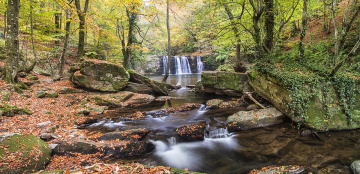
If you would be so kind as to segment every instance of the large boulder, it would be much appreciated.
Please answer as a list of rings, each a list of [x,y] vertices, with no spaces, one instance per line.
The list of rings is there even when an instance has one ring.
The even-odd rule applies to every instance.
[[[91,61],[85,60],[80,66],[80,71],[77,73],[75,68],[75,72],[71,75],[70,79],[75,85],[93,90],[103,91],[108,92],[117,92],[122,90],[128,83],[130,77],[128,72],[122,66],[114,64],[108,63],[96,63]]]
[[[64,142],[56,146],[53,150],[53,154],[58,155],[70,155],[75,153],[88,154],[94,154],[98,152],[99,152],[99,150],[96,143],[92,143],[79,140],[78,141],[70,143],[68,142]]]
[[[203,71],[201,75],[201,81],[196,83],[195,87],[195,91],[197,92],[204,93],[214,93],[219,95],[238,96],[242,96],[244,91],[248,91],[252,90],[248,82],[248,78],[246,74],[244,73],[231,72],[217,71]]]
[[[294,74],[297,72],[285,72],[277,71],[277,73],[284,73],[277,76],[266,71],[255,70],[248,72],[249,81],[254,90],[264,98],[270,102],[278,109],[296,122],[298,122],[318,131],[353,129],[360,128],[360,97],[359,90],[350,90],[351,84],[344,83],[342,87],[337,87],[334,85],[341,85],[342,82],[336,81],[329,81],[323,78],[310,74]],[[350,81],[351,77],[334,77],[336,78]],[[351,94],[353,96],[349,99],[346,97]],[[355,88],[359,86],[359,85],[354,84]],[[352,103],[350,108],[348,102]],[[343,106],[349,107],[346,109]]]
[[[148,87],[152,89],[152,93],[151,94],[159,95],[161,96],[165,95],[169,95],[169,92],[167,86],[162,83],[156,82],[158,81],[153,81],[147,77],[144,76],[138,73],[133,70],[128,70],[128,72],[130,75],[130,82],[146,85]]]
[[[231,132],[236,132],[255,128],[264,127],[276,124],[282,123],[283,121],[284,115],[279,111],[275,108],[265,108],[267,109],[263,109],[256,111],[255,110],[249,111],[240,111],[236,113],[231,116],[229,116],[226,122],[228,130]]]
[[[13,134],[15,135],[10,135],[6,137],[2,137],[0,140],[0,173],[8,174],[21,173],[32,173],[41,170],[43,170],[50,159],[52,150],[44,141],[39,138],[35,136],[30,134],[23,135],[17,134]]]
[[[150,94],[154,92],[153,91],[152,88],[151,88],[144,84],[135,83],[131,82],[129,82],[127,86],[123,89],[126,91],[130,91],[136,93]]]

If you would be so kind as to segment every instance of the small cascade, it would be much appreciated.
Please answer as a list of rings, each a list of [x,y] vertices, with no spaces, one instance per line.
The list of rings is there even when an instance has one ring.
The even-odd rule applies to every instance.
[[[177,141],[175,137],[171,137],[167,139],[169,143],[170,146],[173,146],[177,144]]]
[[[204,105],[202,104],[201,103],[198,111],[204,112],[207,111],[207,107]]]
[[[163,74],[167,73],[166,72],[167,65],[168,61],[168,56],[163,56],[162,60],[163,58]]]
[[[201,57],[200,56],[196,56],[197,60],[197,73],[201,73],[203,70],[204,65],[202,61],[201,62]]]
[[[175,57],[176,61],[175,59],[175,64],[176,74],[190,74],[191,72],[190,64],[187,57],[184,56],[180,57],[177,56]]]
[[[225,138],[230,137],[230,135],[227,129],[225,128],[219,128],[221,129],[216,129],[211,131],[207,134],[206,132],[205,134],[205,138]]]

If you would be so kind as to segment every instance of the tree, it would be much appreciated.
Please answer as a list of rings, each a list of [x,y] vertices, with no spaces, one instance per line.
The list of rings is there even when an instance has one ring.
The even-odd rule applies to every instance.
[[[17,76],[19,65],[20,56],[19,49],[19,20],[18,22],[20,0],[8,0],[7,11],[7,26],[6,31],[7,29],[6,41],[5,46],[7,58],[6,61],[6,65],[1,75],[3,79],[4,79],[6,83],[16,83],[17,81]]]
[[[305,48],[304,47],[304,40],[306,32],[307,26],[307,0],[303,0],[303,4],[302,21],[302,28],[300,33],[299,50],[299,58],[302,60],[304,57]]]
[[[86,16],[89,6],[89,0],[85,0],[84,7],[84,8],[82,11],[81,4],[80,0],[75,0],[76,12],[77,10],[78,17],[80,21],[79,24],[79,38],[77,54],[77,60],[78,62],[83,55],[84,55],[85,43],[85,28]]]
[[[167,65],[165,74],[162,80],[162,82],[166,82],[167,79],[169,75],[170,67],[171,50],[171,43],[170,32],[169,15],[169,11],[170,7],[169,4],[169,0],[167,0],[167,4],[166,21],[167,31],[168,43],[167,52],[168,52],[167,56],[168,62],[167,60]]]

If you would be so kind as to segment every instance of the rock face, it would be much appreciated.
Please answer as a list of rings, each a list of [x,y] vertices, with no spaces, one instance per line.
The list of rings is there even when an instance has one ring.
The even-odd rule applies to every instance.
[[[229,117],[228,118],[226,122],[229,132],[234,132],[251,129],[255,128],[264,127],[276,124],[282,123],[283,121],[284,115],[279,111],[275,108],[265,108],[267,109],[263,109],[256,111],[240,111],[236,113]]]
[[[0,169],[0,173],[10,174],[17,173],[32,173],[44,169],[46,164],[50,161],[52,149],[43,141],[39,138],[31,134],[23,135],[16,134],[6,138],[1,138],[0,143],[1,148],[0,149],[0,163],[1,161]],[[6,163],[6,165],[2,165]]]
[[[79,86],[94,90],[109,92],[117,92],[122,90],[128,83],[130,77],[126,70],[121,66],[113,64],[107,63],[95,63],[91,61],[84,61],[80,66],[80,73],[73,73],[70,78],[73,83]]]
[[[292,92],[283,84],[280,81],[269,74],[256,71],[250,71],[248,74],[250,83],[256,92],[274,105],[278,109],[296,122],[300,122],[313,129],[320,131],[334,130],[353,129],[360,128],[360,101],[360,96],[359,91],[355,91],[356,94],[354,106],[351,112],[351,120],[345,113],[345,109],[339,104],[341,100],[337,90],[332,86],[331,82],[320,82],[319,86],[327,84],[325,88],[317,87],[319,88],[314,89],[307,86],[300,88],[298,92],[306,94],[312,91],[313,95],[309,100],[308,107],[304,110],[303,117],[293,112],[290,105],[293,101],[291,98]]]
[[[163,84],[156,81],[153,81],[151,80],[147,77],[143,76],[136,72],[132,70],[128,70],[128,72],[130,75],[130,82],[136,83],[147,86],[148,87],[152,89],[152,91],[150,94],[160,95],[161,96],[165,95],[169,95],[169,92],[166,86],[166,85]],[[138,93],[143,93],[141,92],[140,92]],[[148,90],[147,88],[146,90]]]
[[[242,96],[243,92],[243,91],[247,91],[251,90],[251,88],[248,82],[248,78],[246,74],[244,73],[229,72],[217,71],[203,71],[201,77],[201,81],[197,82],[195,86],[195,90],[196,92],[205,93],[214,93],[219,95],[238,96]]]

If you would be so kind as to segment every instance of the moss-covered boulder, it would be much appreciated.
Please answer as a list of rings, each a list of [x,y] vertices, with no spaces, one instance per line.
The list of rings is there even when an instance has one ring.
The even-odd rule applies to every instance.
[[[44,90],[39,90],[35,91],[35,94],[37,98],[43,98],[47,96],[47,92]]]
[[[91,61],[85,60],[80,66],[80,71],[76,72],[71,75],[70,79],[75,85],[93,90],[108,92],[117,92],[122,90],[128,83],[130,77],[126,70],[122,66],[110,63],[96,63]]]
[[[128,72],[130,75],[130,82],[146,85],[148,87],[152,89],[152,93],[151,94],[159,95],[161,96],[165,95],[169,95],[169,92],[167,86],[169,86],[162,83],[155,81],[153,81],[147,77],[144,76],[140,74],[133,70],[128,70]]]
[[[241,96],[243,95],[243,91],[247,91],[251,90],[251,88],[248,82],[248,78],[246,74],[244,73],[229,72],[219,71],[203,71],[201,75],[201,81],[196,83],[195,87],[195,91],[201,93],[214,93],[220,95],[237,96]]]
[[[5,104],[1,105],[0,106],[0,116],[3,116],[12,117],[16,114],[23,115],[31,115],[32,113],[29,109],[25,108],[19,108],[16,106],[9,105]]]
[[[331,80],[316,76],[316,74],[309,72],[302,73],[296,72],[285,72],[273,70],[267,71],[254,70],[249,72],[248,71],[249,81],[254,90],[264,98],[270,102],[278,109],[296,122],[302,123],[311,128],[319,131],[336,130],[353,129],[360,128],[360,97],[359,90],[353,90],[359,87],[359,83],[350,83],[351,77],[346,75],[342,77],[335,77]],[[271,72],[276,73],[278,74],[271,74]],[[342,81],[346,81],[346,83],[340,82]]]
[[[72,88],[64,87],[60,89],[59,93],[61,94],[65,94],[78,93],[82,93],[85,91],[81,89]]]
[[[46,165],[50,159],[52,150],[44,141],[37,137],[31,134],[23,135],[16,134],[11,136],[5,137],[0,140],[0,173],[8,174],[21,173],[32,173],[44,169]]]
[[[275,108],[265,108],[267,109],[263,109],[256,111],[240,111],[228,117],[226,123],[227,127],[230,132],[235,132],[256,128],[269,126],[281,123],[283,122],[284,117],[283,113],[282,113]]]
[[[60,95],[55,91],[49,91],[51,92],[47,93],[47,96],[50,98],[56,98]]]
[[[98,95],[93,97],[97,105],[104,106],[122,106],[122,102],[126,101],[134,95],[134,93],[126,91],[122,91],[124,92],[121,92],[114,94]]]

